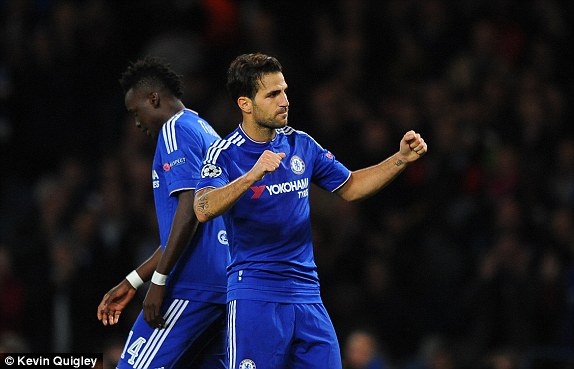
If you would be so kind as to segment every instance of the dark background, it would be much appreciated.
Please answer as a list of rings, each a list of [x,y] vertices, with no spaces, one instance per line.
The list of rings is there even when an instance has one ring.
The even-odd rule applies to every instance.
[[[276,56],[283,64],[290,103],[290,126],[307,132],[352,170],[376,163],[395,152],[402,134],[412,128],[423,134],[430,151],[379,194],[363,202],[349,204],[314,189],[311,194],[317,259],[325,303],[344,346],[350,332],[367,327],[378,340],[387,364],[395,368],[502,368],[496,358],[506,357],[518,368],[572,368],[574,335],[574,179],[572,3],[568,1],[404,0],[273,1],[207,0],[203,1],[0,0],[0,350],[44,352],[120,352],[142,300],[133,301],[117,327],[104,327],[96,320],[96,308],[103,294],[151,253],[158,243],[150,180],[154,143],[139,132],[125,111],[118,78],[129,62],[150,54],[167,58],[186,81],[185,105],[199,112],[223,137],[237,126],[241,116],[225,92],[226,68],[239,53],[260,51]],[[436,357],[445,358],[453,366],[441,366]]]

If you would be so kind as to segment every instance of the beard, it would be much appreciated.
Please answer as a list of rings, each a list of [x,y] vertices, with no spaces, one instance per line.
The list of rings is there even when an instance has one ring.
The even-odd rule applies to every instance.
[[[274,116],[270,117],[256,117],[255,121],[257,125],[263,128],[273,129],[282,128],[286,126],[288,121],[287,110],[283,111],[277,111]],[[282,115],[285,114],[285,116]]]
[[[264,128],[273,129],[282,128],[286,126],[287,124],[287,119],[283,120],[269,119],[265,119],[267,120],[258,120],[256,121],[257,125]]]

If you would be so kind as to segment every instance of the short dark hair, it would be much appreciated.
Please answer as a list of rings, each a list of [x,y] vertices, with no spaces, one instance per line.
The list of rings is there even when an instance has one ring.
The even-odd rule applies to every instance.
[[[238,56],[230,65],[227,75],[227,89],[229,94],[233,101],[236,101],[239,97],[244,96],[253,99],[257,92],[258,88],[258,83],[264,75],[277,72],[282,72],[282,67],[278,60],[274,57],[259,53],[251,53]]]
[[[177,74],[172,70],[170,65],[160,58],[152,57],[146,57],[130,64],[126,70],[121,76],[119,81],[125,93],[133,88],[145,87],[162,88],[166,89],[177,98],[181,99],[183,95],[183,85],[182,76]]]

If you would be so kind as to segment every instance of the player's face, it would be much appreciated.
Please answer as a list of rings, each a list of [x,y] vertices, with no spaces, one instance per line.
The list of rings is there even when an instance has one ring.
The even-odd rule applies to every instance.
[[[155,98],[153,93],[150,93],[141,89],[130,89],[125,96],[125,105],[129,113],[133,115],[135,119],[136,126],[149,136],[156,138],[159,131],[159,128],[163,122],[158,115],[159,114]]]
[[[286,93],[287,85],[281,72],[265,74],[259,84],[259,88],[253,101],[253,117],[255,122],[259,125],[264,127],[273,129],[277,128],[281,128],[287,125],[289,104]]]

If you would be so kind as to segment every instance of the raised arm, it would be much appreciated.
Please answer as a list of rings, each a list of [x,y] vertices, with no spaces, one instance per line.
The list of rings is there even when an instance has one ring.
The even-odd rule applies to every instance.
[[[253,167],[247,172],[233,181],[219,188],[205,188],[200,190],[195,194],[194,209],[196,216],[200,222],[206,222],[226,212],[253,184],[262,179],[265,175],[274,171],[279,167],[281,160],[285,157],[285,153],[276,153],[266,150],[262,154]]]
[[[427,145],[422,137],[416,132],[411,130],[406,133],[401,140],[399,151],[383,161],[375,165],[352,172],[350,177],[346,183],[336,192],[339,196],[348,201],[355,201],[367,198],[375,194],[387,185],[399,174],[405,169],[408,164],[417,160],[427,152]]]

